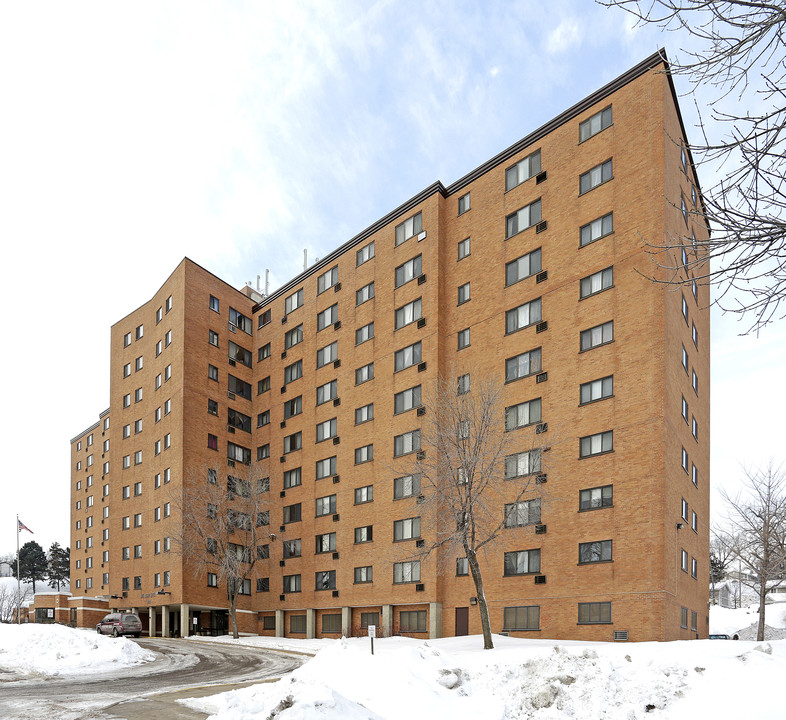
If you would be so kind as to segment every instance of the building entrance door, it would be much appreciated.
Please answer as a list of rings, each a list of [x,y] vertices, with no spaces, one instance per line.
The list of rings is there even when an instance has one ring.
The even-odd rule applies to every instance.
[[[469,634],[469,607],[455,607],[455,636],[465,636]]]

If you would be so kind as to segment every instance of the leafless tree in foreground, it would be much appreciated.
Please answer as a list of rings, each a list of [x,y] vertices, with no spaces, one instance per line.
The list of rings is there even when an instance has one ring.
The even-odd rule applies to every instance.
[[[13,621],[17,607],[21,607],[23,603],[32,598],[32,591],[29,585],[21,585],[21,591],[18,590],[16,583],[12,584],[0,584],[0,623],[9,623]]]
[[[622,8],[633,16],[639,25],[650,24],[687,36],[686,41],[700,50],[682,50],[682,60],[669,62],[670,72],[687,76],[694,88],[708,88],[716,94],[709,106],[709,122],[699,120],[701,141],[688,147],[694,160],[719,178],[704,191],[704,205],[691,213],[712,228],[712,238],[699,244],[699,254],[693,254],[692,237],[669,239],[680,257],[683,247],[691,259],[689,265],[696,280],[715,284],[720,288],[719,307],[753,318],[751,330],[758,330],[784,315],[779,310],[786,293],[786,9],[783,2],[751,2],[747,0],[595,0],[602,5]],[[654,255],[665,249],[658,239],[649,246]],[[676,273],[665,282],[691,282]],[[662,266],[674,271],[669,261],[657,260]]]
[[[517,407],[505,411],[499,386],[489,379],[477,379],[473,376],[471,389],[460,380],[442,378],[437,381],[431,397],[427,400],[415,470],[420,482],[422,515],[429,532],[419,556],[424,557],[436,552],[449,557],[465,557],[476,591],[485,649],[493,648],[488,608],[478,556],[497,539],[503,528],[540,522],[540,500],[535,491],[535,476],[540,472],[542,448],[534,443],[536,425],[529,425],[540,420],[540,403],[526,410],[527,418],[519,417]],[[510,430],[523,426],[514,433],[506,431],[506,418]]]
[[[269,545],[276,537],[269,532],[269,479],[265,468],[244,465],[239,462],[229,475],[221,476],[216,470],[205,468],[190,475],[181,495],[174,496],[172,501],[182,518],[180,535],[175,538],[175,544],[185,563],[198,577],[206,577],[209,572],[215,575],[219,587],[226,587],[233,637],[239,637],[236,612],[239,594],[250,594],[250,585],[256,561],[269,555]]]
[[[786,477],[780,467],[773,467],[771,462],[766,468],[754,471],[746,470],[742,493],[732,498],[723,491],[723,497],[729,508],[729,523],[735,537],[734,554],[741,560],[742,564],[754,577],[754,581],[744,581],[759,595],[759,613],[757,639],[761,642],[764,638],[766,593],[786,581]]]
[[[735,556],[736,538],[724,529],[715,528],[711,531],[710,550],[710,579],[712,586],[712,596],[713,604],[715,604],[715,584],[726,577],[727,570]]]

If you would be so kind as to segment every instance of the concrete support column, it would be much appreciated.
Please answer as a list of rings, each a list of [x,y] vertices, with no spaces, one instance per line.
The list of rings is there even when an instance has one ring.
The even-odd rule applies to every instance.
[[[156,634],[156,610],[153,606],[148,609],[149,621],[149,637],[155,638]]]
[[[190,633],[189,610],[189,605],[184,603],[180,605],[180,637],[188,637]]]
[[[342,607],[342,635],[345,637],[351,637],[352,628],[351,625],[352,611],[350,607]]]
[[[429,602],[429,639],[442,638],[442,603],[438,602]]]
[[[393,618],[392,605],[382,605],[381,622],[382,627],[379,630],[379,636],[384,637],[390,637],[393,633]]]
[[[315,639],[316,621],[316,609],[307,609],[306,612],[307,623],[306,626],[306,639]]]
[[[275,637],[285,637],[285,614],[283,610],[275,610]]]
[[[161,605],[162,615],[162,637],[167,638],[171,637],[169,625],[169,609],[167,605]]]

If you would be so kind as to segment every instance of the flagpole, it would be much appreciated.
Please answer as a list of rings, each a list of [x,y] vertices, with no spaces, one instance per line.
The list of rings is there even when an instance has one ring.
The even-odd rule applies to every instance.
[[[20,565],[19,540],[20,529],[18,513],[16,517],[17,523],[16,522],[17,534],[17,580],[18,587],[17,598],[17,618],[18,624],[21,624],[21,588]]]

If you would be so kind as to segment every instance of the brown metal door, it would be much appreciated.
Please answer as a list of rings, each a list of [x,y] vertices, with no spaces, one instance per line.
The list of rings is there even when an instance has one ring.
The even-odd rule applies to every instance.
[[[469,634],[469,607],[455,607],[455,636],[465,636]]]

